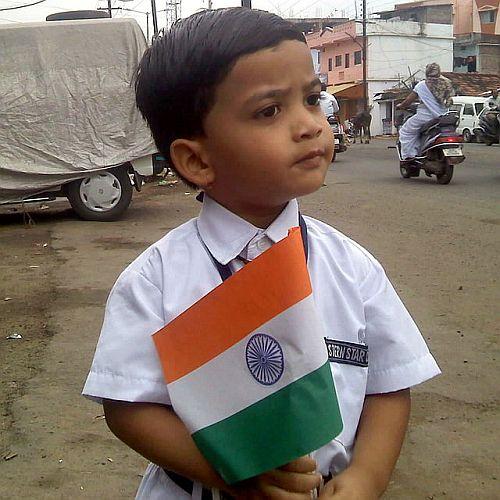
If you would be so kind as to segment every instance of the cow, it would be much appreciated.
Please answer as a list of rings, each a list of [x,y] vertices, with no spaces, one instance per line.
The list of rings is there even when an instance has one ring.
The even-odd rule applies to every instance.
[[[357,113],[351,120],[353,124],[354,128],[354,143],[356,143],[356,136],[359,135],[361,144],[363,142],[363,136],[364,136],[366,144],[369,144],[371,137],[370,128],[372,117],[369,110],[365,110]]]

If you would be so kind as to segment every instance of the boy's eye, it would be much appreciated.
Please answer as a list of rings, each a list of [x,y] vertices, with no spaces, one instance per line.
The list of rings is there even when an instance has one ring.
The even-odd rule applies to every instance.
[[[279,112],[280,110],[278,105],[271,105],[262,110],[258,113],[258,116],[269,118],[275,117]]]
[[[318,93],[314,93],[316,94],[312,94],[307,97],[306,101],[308,105],[315,106],[319,105],[320,101],[320,94]]]

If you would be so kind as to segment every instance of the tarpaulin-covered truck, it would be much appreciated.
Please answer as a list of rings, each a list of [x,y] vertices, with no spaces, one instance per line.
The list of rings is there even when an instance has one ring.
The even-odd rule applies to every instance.
[[[98,19],[0,25],[0,205],[66,196],[79,217],[89,220],[112,221],[122,214],[131,201],[133,185],[140,190],[142,175],[151,175],[165,168],[165,161],[156,151],[150,132],[136,107],[133,80],[137,65],[147,46],[143,33],[134,19]]]

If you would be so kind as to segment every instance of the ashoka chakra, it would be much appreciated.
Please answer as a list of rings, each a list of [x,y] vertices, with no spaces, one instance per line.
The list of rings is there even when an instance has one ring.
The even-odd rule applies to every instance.
[[[279,343],[271,336],[264,334],[255,334],[249,340],[246,347],[246,360],[248,368],[253,377],[260,383],[264,385],[271,385],[277,382],[280,378],[284,370],[284,357],[282,349]]]

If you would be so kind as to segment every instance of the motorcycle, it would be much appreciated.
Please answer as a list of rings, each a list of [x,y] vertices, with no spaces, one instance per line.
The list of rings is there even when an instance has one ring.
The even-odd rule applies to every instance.
[[[401,153],[401,145],[398,140],[396,147],[400,162],[400,173],[403,178],[418,177],[421,169],[429,177],[435,175],[439,184],[447,184],[451,181],[454,171],[454,165],[461,163],[466,159],[463,150],[463,137],[456,132],[459,119],[456,113],[450,112],[429,121],[420,129],[421,141],[421,150],[417,158],[403,159]],[[408,107],[409,115],[399,123],[399,127],[412,115],[416,113],[416,106]]]
[[[334,134],[334,152],[332,156],[332,162],[334,161],[337,153],[341,153],[347,150],[346,136],[344,128],[335,115],[331,115],[326,118]]]
[[[484,143],[488,146],[500,142],[500,110],[497,108],[485,108],[481,113],[479,119],[478,127],[473,130],[474,133],[478,139],[478,141]]]

